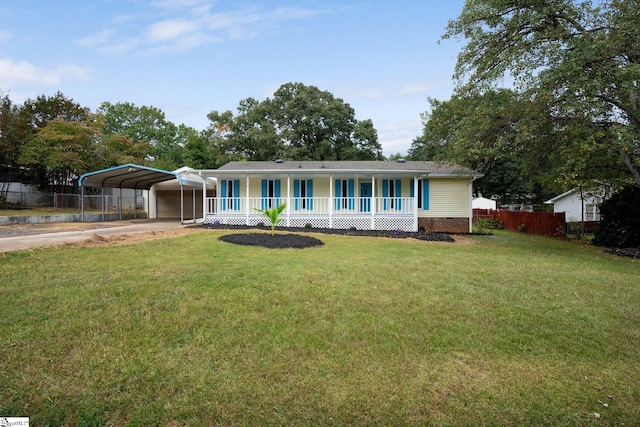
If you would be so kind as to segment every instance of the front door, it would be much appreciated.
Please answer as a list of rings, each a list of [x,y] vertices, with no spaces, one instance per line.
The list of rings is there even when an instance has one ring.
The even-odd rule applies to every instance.
[[[360,183],[360,212],[371,212],[372,183],[366,183],[362,182],[364,183]]]

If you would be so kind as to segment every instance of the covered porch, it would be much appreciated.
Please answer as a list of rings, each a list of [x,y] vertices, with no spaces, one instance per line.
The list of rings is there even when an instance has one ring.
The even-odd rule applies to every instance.
[[[258,211],[286,204],[280,225],[290,227],[418,231],[418,210],[423,207],[423,176],[402,176],[397,174],[377,177],[369,175],[357,176],[332,175],[328,176],[309,175],[299,176],[288,174],[259,177],[247,175],[241,178],[237,176],[217,176],[219,189],[216,197],[207,197],[204,222],[208,224],[242,225],[253,226],[261,224],[270,225],[269,220]]]

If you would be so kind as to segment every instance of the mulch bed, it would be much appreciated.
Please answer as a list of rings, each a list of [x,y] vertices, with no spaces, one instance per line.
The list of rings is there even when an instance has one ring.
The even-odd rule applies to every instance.
[[[411,238],[424,241],[445,242],[456,242],[453,238],[447,234],[441,233],[432,233],[421,231],[417,232],[413,232],[378,230],[344,230],[340,229],[298,228],[276,227],[277,232],[275,238],[269,233],[258,232],[226,235],[219,238],[220,240],[241,245],[245,245],[260,246],[270,248],[306,248],[324,244],[320,240],[310,236],[305,236],[304,233],[316,233],[355,236],[383,237],[392,238]],[[270,230],[270,227],[254,227],[206,224],[199,227],[211,229],[250,230]],[[300,234],[282,234],[282,231],[296,232]]]
[[[232,234],[221,236],[219,240],[234,244],[252,246],[258,246],[273,249],[295,248],[300,249],[320,246],[324,244],[321,240],[310,236],[306,236],[295,234],[276,234],[272,236],[270,233],[255,233]]]
[[[636,259],[640,259],[640,248],[608,248],[603,251],[606,253],[611,254],[619,256],[630,257]]]

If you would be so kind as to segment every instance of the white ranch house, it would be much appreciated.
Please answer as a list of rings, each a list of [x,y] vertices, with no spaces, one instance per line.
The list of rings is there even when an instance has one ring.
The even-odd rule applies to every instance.
[[[430,231],[453,232],[470,232],[472,224],[472,182],[483,175],[462,166],[425,161],[288,161],[277,160],[271,162],[261,161],[231,162],[217,169],[196,171],[205,181],[216,183],[216,191],[202,198],[204,215],[201,221],[207,224],[243,225],[252,226],[269,222],[258,210],[286,204],[281,225],[291,227],[340,228],[416,231],[421,228]]]

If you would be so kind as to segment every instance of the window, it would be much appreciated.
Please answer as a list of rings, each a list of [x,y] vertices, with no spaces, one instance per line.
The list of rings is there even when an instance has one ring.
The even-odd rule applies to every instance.
[[[429,210],[429,180],[424,179],[422,180],[418,180],[418,208],[420,209]],[[412,178],[410,185],[411,185],[410,190],[410,196],[414,198],[414,184],[415,182]]]
[[[307,180],[301,180],[300,183],[300,191],[301,205],[301,209],[307,209]]]
[[[341,179],[341,190],[342,198],[341,202],[343,210],[348,208],[348,201],[347,197],[348,193],[348,181],[343,179],[342,181]]]
[[[240,210],[240,189],[239,180],[222,180],[221,185],[221,189],[220,193],[221,195],[222,201],[221,210]]]
[[[396,184],[394,180],[389,180],[389,189],[388,196],[390,200],[390,207],[391,209],[395,209],[395,199],[396,189],[395,191]]]
[[[264,209],[276,207],[280,204],[280,180],[266,179],[262,181],[262,201],[261,208]]]

